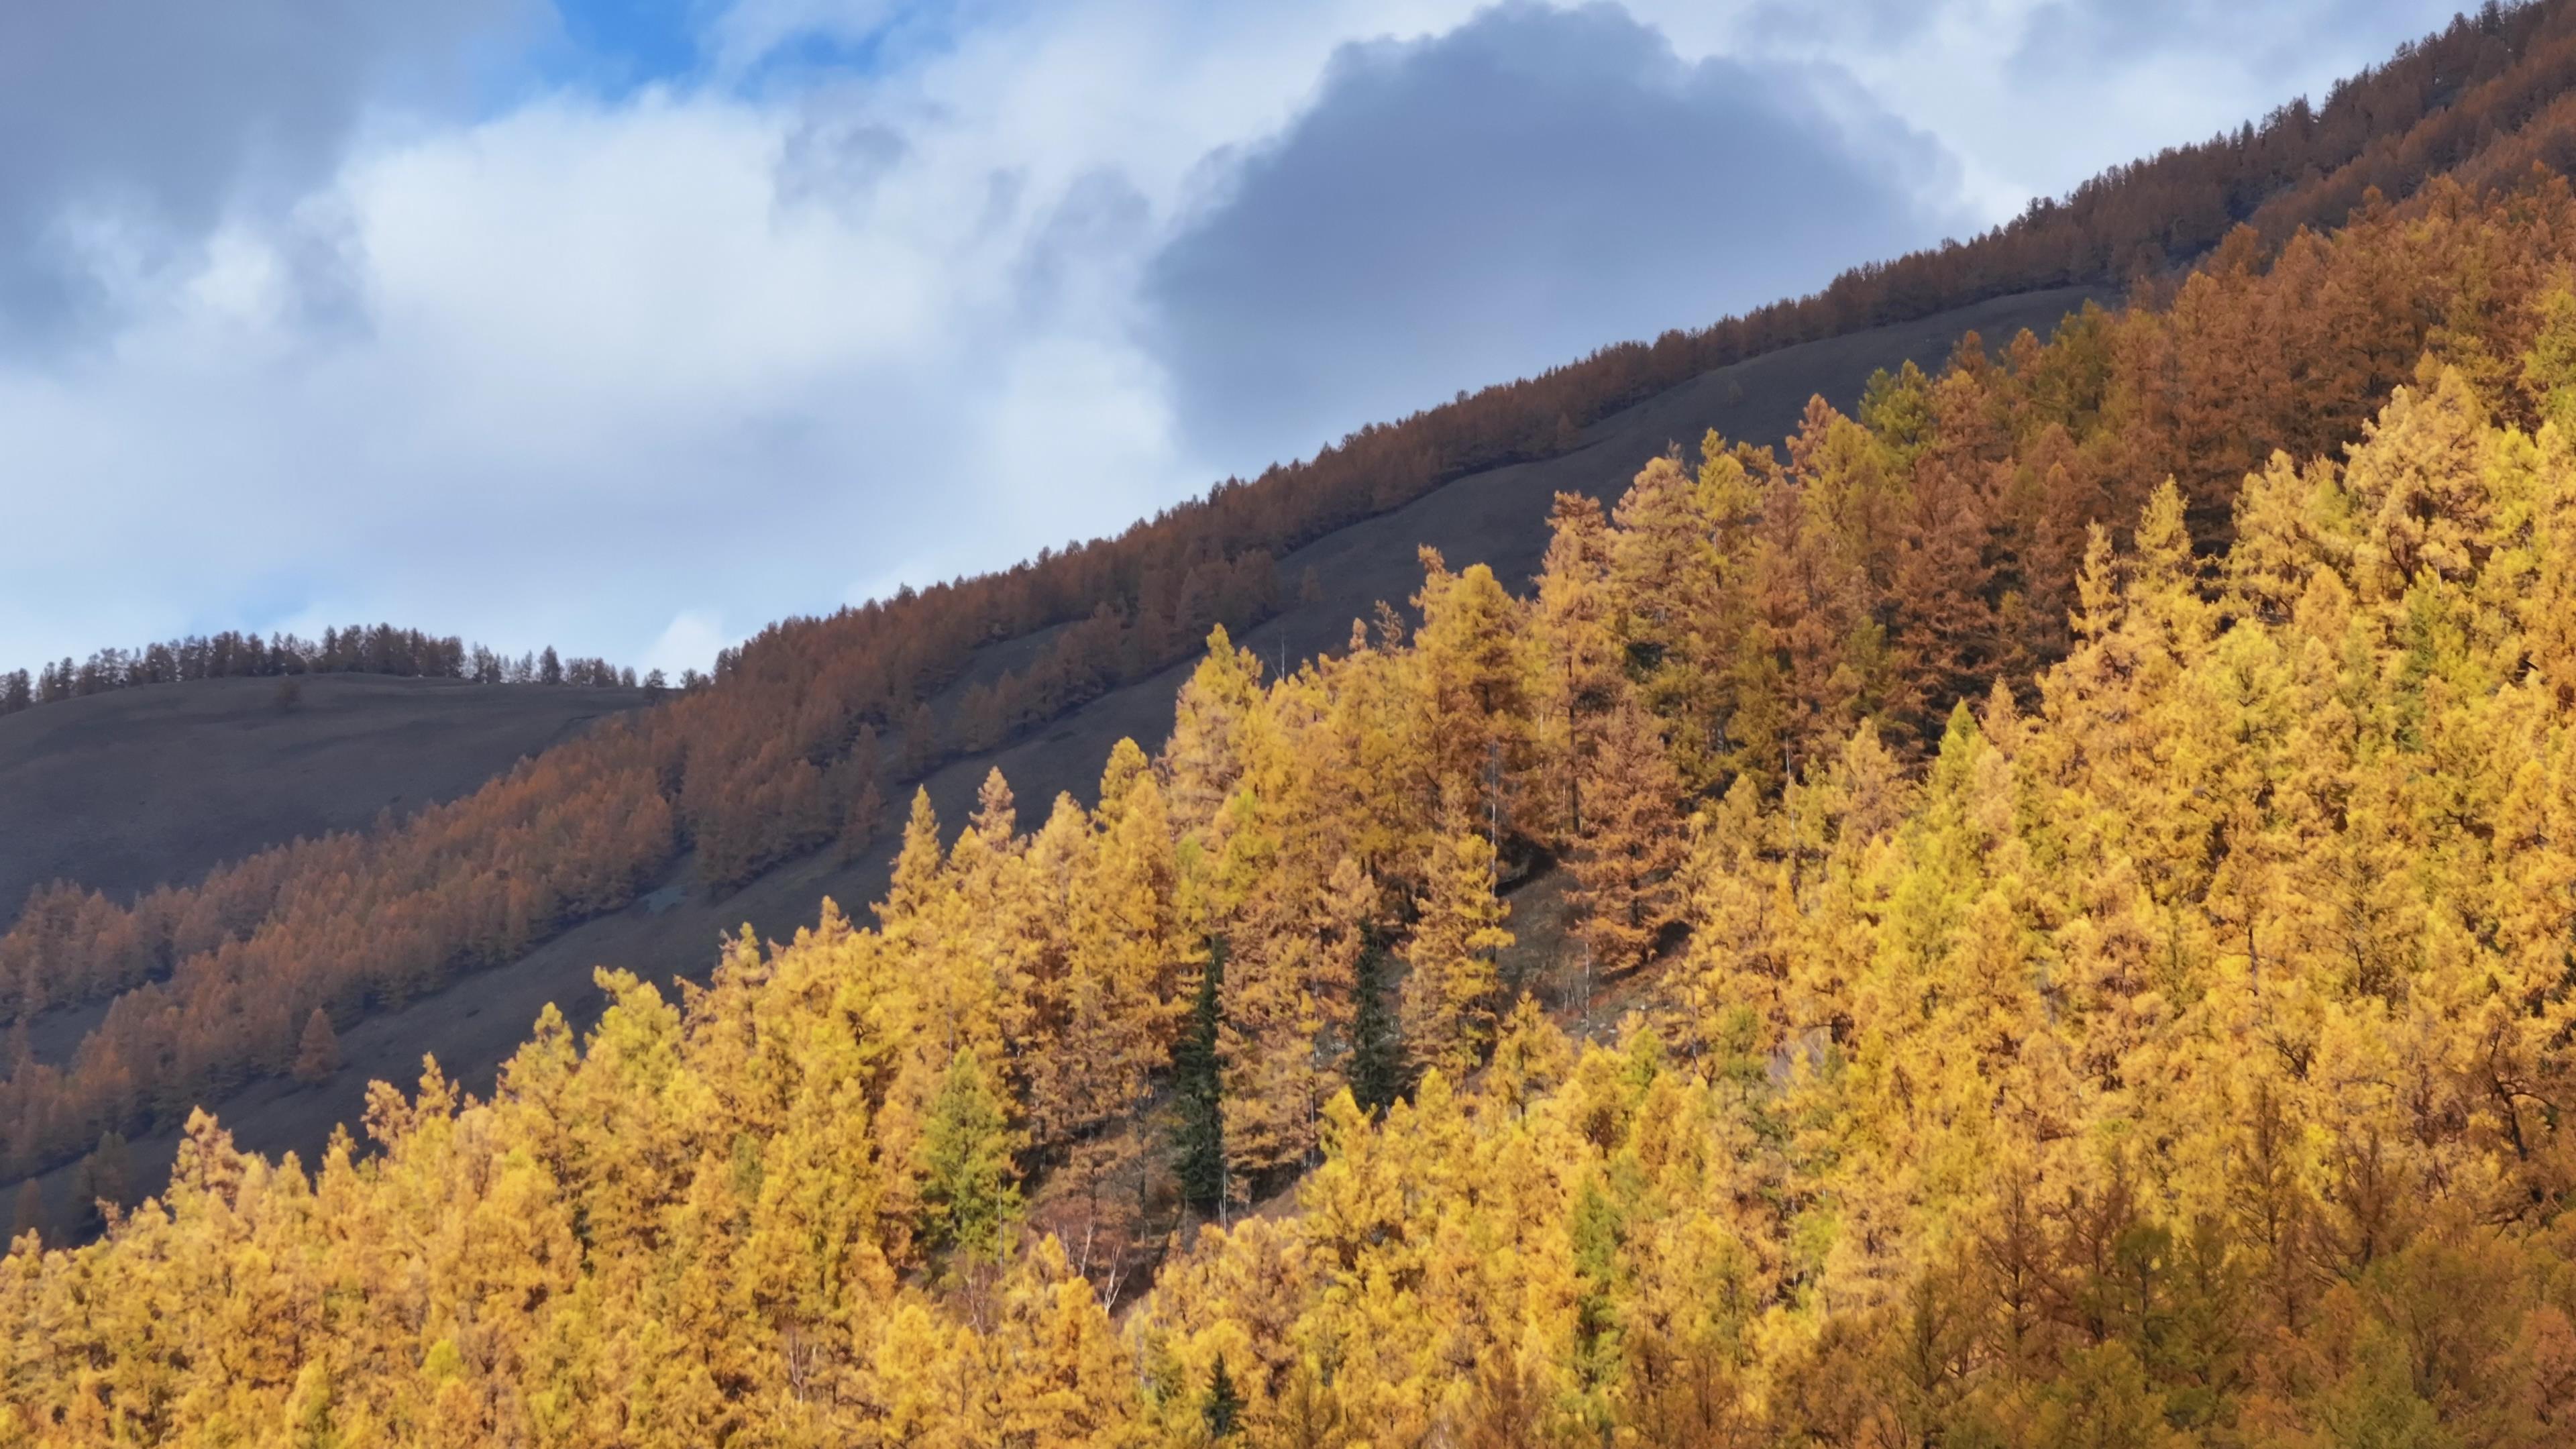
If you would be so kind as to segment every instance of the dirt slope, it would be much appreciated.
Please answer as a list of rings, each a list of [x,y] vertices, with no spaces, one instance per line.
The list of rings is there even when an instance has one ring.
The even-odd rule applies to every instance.
[[[1291,596],[1312,566],[1324,596],[1251,631],[1242,642],[1265,659],[1295,661],[1344,646],[1352,618],[1368,615],[1379,598],[1400,603],[1419,586],[1418,545],[1437,546],[1453,567],[1486,561],[1509,587],[1525,588],[1545,551],[1547,507],[1560,489],[1615,500],[1644,461],[1676,442],[1692,453],[1705,430],[1774,443],[1792,430],[1811,395],[1850,408],[1872,371],[1911,359],[1933,369],[1969,329],[1999,348],[2024,326],[2043,333],[2094,293],[2065,289],[2000,298],[1917,322],[1799,346],[1716,370],[1594,424],[1574,453],[1464,477],[1405,507],[1334,533],[1280,561],[1279,576]],[[496,1068],[550,1000],[581,1025],[601,1007],[590,974],[600,963],[632,970],[652,982],[702,974],[713,964],[718,938],[748,923],[765,938],[783,938],[813,921],[825,895],[859,921],[882,891],[896,838],[895,827],[857,861],[842,867],[829,852],[786,863],[720,899],[692,887],[692,862],[680,861],[662,890],[625,912],[584,923],[510,967],[468,978],[397,1013],[372,1017],[341,1035],[344,1069],[319,1089],[268,1080],[211,1105],[245,1148],[302,1152],[309,1164],[335,1123],[355,1118],[368,1079],[412,1083],[425,1052],[475,1092],[489,1091]],[[1096,700],[1004,750],[948,765],[926,782],[944,823],[961,823],[987,770],[998,765],[1013,785],[1024,825],[1034,825],[1060,790],[1089,800],[1110,747],[1123,735],[1155,748],[1169,730],[1173,694],[1193,666],[1185,664]],[[166,1132],[132,1145],[137,1192],[165,1179],[176,1137]],[[67,1193],[68,1169],[48,1176],[48,1194],[59,1204]]]

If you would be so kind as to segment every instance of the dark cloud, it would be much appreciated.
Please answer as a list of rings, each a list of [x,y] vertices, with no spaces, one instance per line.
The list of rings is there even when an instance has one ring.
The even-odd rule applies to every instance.
[[[365,105],[414,86],[451,85],[462,79],[460,41],[523,9],[523,0],[440,0],[427,4],[353,0],[36,0],[0,5],[0,338],[22,343],[62,335],[104,306],[95,258],[100,247],[145,267],[200,239],[232,206],[245,200],[285,201],[326,174]]]
[[[1570,11],[1510,3],[1430,41],[1347,46],[1333,59],[1314,104],[1281,136],[1231,169],[1227,193],[1155,259],[1148,280],[1152,343],[1176,379],[1178,411],[1209,460],[1240,469],[1312,449],[1353,426],[1438,401],[1453,390],[1539,370],[1590,350],[1814,289],[1841,267],[1934,240],[1941,226],[1916,199],[1944,188],[1947,154],[1822,75],[1715,59],[1685,64],[1662,35],[1611,4]]]

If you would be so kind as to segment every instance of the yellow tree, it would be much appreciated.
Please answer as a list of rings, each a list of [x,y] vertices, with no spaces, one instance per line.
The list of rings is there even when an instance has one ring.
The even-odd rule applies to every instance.
[[[1747,466],[1764,467],[1769,457],[1728,448],[1713,430],[1701,442],[1703,463],[1695,480],[1671,454],[1651,461],[1634,478],[1616,507],[1609,572],[1614,631],[1644,700],[1673,730],[1678,755],[1695,788],[1713,784],[1724,767],[1731,712],[1726,674],[1750,619],[1743,607],[1747,519],[1753,514],[1757,490]]]
[[[1120,741],[1103,776],[1100,806],[1075,850],[1065,896],[1065,957],[1053,1039],[1032,1061],[1031,1121],[1043,1148],[1063,1156],[1049,1187],[1043,1216],[1065,1235],[1081,1267],[1115,1273],[1141,1214],[1147,1178],[1139,1120],[1157,1072],[1168,1065],[1187,999],[1181,987],[1192,955],[1181,935],[1175,900],[1177,872],[1162,795],[1142,752],[1132,741]]]
[[[301,1036],[293,1070],[296,1080],[311,1085],[320,1084],[336,1073],[341,1065],[339,1045],[327,1013],[317,1006],[308,1017]]]
[[[1620,973],[1644,962],[1663,928],[1679,915],[1673,878],[1687,847],[1676,805],[1681,785],[1670,764],[1655,719],[1632,701],[1622,701],[1607,716],[1591,773],[1591,810],[1568,858],[1575,885],[1568,897],[1577,914],[1576,930],[1592,966],[1604,972]]]
[[[1624,692],[1623,653],[1617,635],[1616,602],[1609,587],[1611,538],[1599,503],[1584,494],[1558,493],[1550,517],[1552,536],[1538,584],[1533,620],[1533,662],[1538,670],[1531,691],[1535,737],[1544,783],[1541,820],[1551,837],[1562,839],[1582,829],[1584,780],[1596,754],[1600,719]]]
[[[1248,651],[1236,648],[1221,625],[1209,634],[1206,653],[1177,698],[1172,732],[1163,754],[1173,824],[1180,833],[1204,832],[1212,825],[1246,766],[1247,746],[1241,734],[1263,710],[1260,662]]]
[[[1703,808],[1692,824],[1690,853],[1677,877],[1683,915],[1689,924],[1682,997],[1690,1012],[1684,1028],[1693,1047],[1748,1056],[1771,1051],[1788,1029],[1789,950],[1797,911],[1777,813],[1766,811],[1756,782],[1740,776],[1721,802]]]
[[[1509,908],[1495,896],[1495,855],[1484,837],[1471,829],[1448,835],[1436,850],[1419,908],[1419,918],[1406,954],[1409,968],[1399,1000],[1405,1051],[1416,1072],[1439,1071],[1456,1081],[1475,1066],[1492,1040],[1500,994],[1495,957],[1515,939],[1503,926]]]
[[[1223,1076],[1222,1120],[1230,1186],[1238,1195],[1250,1193],[1272,1170],[1306,1159],[1319,1141],[1321,1107],[1344,1086],[1357,961],[1376,890],[1346,856],[1324,882],[1297,887],[1286,872],[1236,918],[1228,935],[1218,1045]]]
[[[1509,795],[1523,765],[1529,734],[1528,669],[1525,662],[1524,606],[1505,591],[1488,566],[1478,563],[1455,575],[1448,572],[1436,550],[1422,550],[1426,578],[1414,601],[1422,614],[1411,661],[1419,676],[1424,723],[1422,737],[1432,762],[1429,784],[1437,801],[1456,797],[1474,802],[1491,842],[1511,828]]]

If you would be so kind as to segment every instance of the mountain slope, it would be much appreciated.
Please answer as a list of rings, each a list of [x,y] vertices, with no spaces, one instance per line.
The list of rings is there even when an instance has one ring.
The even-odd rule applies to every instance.
[[[241,1153],[209,1117],[191,1121],[167,1200],[88,1246],[0,1262],[0,1428],[37,1441],[904,1445],[1871,1445],[2561,1448],[2576,1404],[2576,790],[2576,193],[2552,177],[2457,213],[2367,220],[2308,253],[2192,277],[2170,306],[2062,328],[2057,343],[1874,388],[1858,419],[1811,410],[1787,450],[1647,464],[1609,518],[1583,498],[1554,508],[1543,579],[1523,601],[1482,568],[1426,571],[1419,628],[1272,682],[1248,650],[1212,650],[1180,690],[1166,750],[1110,754],[1099,809],[1011,819],[994,792],[952,848],[916,814],[877,929],[825,915],[785,949],[742,948],[678,1001],[628,976],[586,1040],[549,1013],[482,1105],[435,1075],[369,1102],[370,1149],[335,1146],[312,1174]],[[1615,1045],[1572,1040],[1501,976],[1494,838],[1565,862],[1584,972],[1639,987]],[[2299,319],[2357,282],[2392,278],[2387,318]],[[2216,494],[2225,543],[2188,526]],[[2393,385],[2371,359],[2416,355]]]
[[[1294,585],[1312,567],[1320,595],[1247,632],[1240,643],[1264,659],[1296,661],[1345,647],[1352,620],[1368,618],[1380,600],[1400,606],[1420,585],[1419,547],[1438,547],[1456,567],[1482,561],[1520,588],[1535,574],[1547,542],[1547,502],[1560,489],[1615,500],[1644,460],[1676,444],[1691,450],[1711,427],[1732,438],[1777,439],[1792,431],[1811,396],[1849,408],[1873,371],[1940,363],[1970,331],[1999,347],[2023,328],[2043,333],[2100,294],[2068,288],[1991,300],[1932,318],[1797,346],[1715,370],[1593,424],[1570,453],[1463,477],[1400,509],[1348,526],[1286,556],[1279,570]],[[469,1090],[488,1091],[495,1070],[548,1002],[586,1023],[606,1004],[590,978],[598,965],[629,969],[649,980],[705,978],[722,939],[747,924],[763,938],[783,939],[810,922],[826,895],[854,913],[883,896],[900,821],[843,860],[831,849],[790,860],[719,896],[695,887],[696,861],[683,857],[655,890],[629,909],[581,924],[503,968],[472,975],[397,1010],[375,1013],[341,1032],[342,1071],[318,1088],[271,1076],[207,1104],[248,1149],[315,1156],[335,1124],[356,1123],[369,1079],[409,1081],[427,1054]],[[1121,737],[1157,749],[1172,725],[1172,700],[1194,659],[1097,698],[1007,748],[946,764],[923,783],[952,832],[963,821],[988,770],[1003,770],[1027,815],[1038,815],[1059,791],[1094,800],[1102,761]],[[181,1137],[175,1126],[132,1142],[131,1192],[138,1197],[162,1181]],[[977,664],[986,674],[1014,667],[1044,639],[991,646]],[[67,1210],[76,1166],[44,1175],[44,1189],[57,1214]]]
[[[2038,409],[2072,431],[2007,479],[1897,452],[1903,487],[1877,477],[1825,535],[1864,527],[1882,503],[1916,508],[1912,541],[1859,576],[1796,537],[1772,541],[1806,575],[1771,582],[1766,643],[1687,689],[1764,695],[1764,669],[1792,669],[1786,716],[1745,717],[1754,751],[1715,713],[1684,761],[1697,790],[1724,783],[1723,755],[1767,778],[1862,698],[1919,746],[1940,721],[1922,712],[2005,664],[2028,668],[2063,654],[2082,524],[2133,515],[2139,478],[2173,472],[2207,546],[2223,540],[2233,480],[2276,445],[2317,453],[2346,443],[2426,344],[2483,338],[2494,350],[2459,359],[2491,387],[2526,330],[2527,281],[2511,256],[2460,257],[2442,247],[2512,248],[2524,239],[2461,222],[2501,188],[2529,191],[2531,167],[2576,154],[2576,27],[2565,4],[2486,8],[2341,86],[2319,108],[2296,102],[2239,131],[2123,166],[1974,240],[1852,270],[1817,295],[1593,356],[1346,439],[1308,463],[1226,483],[1119,536],[829,617],[785,621],[719,660],[718,687],[589,736],[400,829],[267,856],[137,912],[22,918],[0,943],[12,1003],[117,997],[68,1063],[25,1061],[0,1086],[0,1160],[19,1173],[69,1161],[104,1130],[144,1131],[288,1068],[313,1013],[350,1027],[641,900],[664,906],[698,884],[723,892],[838,839],[865,856],[878,793],[1015,740],[1040,753],[1062,714],[1186,661],[1215,622],[1239,635],[1305,589],[1305,567],[1283,579],[1279,557],[1481,469],[1560,456],[1601,420],[1719,365],[2064,280],[2200,270],[2144,325],[2087,326],[2089,344],[2039,358]],[[2325,242],[2301,228],[2349,222],[2360,242]]]

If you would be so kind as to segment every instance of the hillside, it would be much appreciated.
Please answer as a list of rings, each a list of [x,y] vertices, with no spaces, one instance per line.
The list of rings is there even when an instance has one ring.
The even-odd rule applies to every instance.
[[[1287,556],[1476,473],[1561,458],[1603,420],[1719,368],[1810,343],[2079,280],[2121,281],[2155,310],[2121,321],[2089,316],[2068,346],[2017,348],[2006,364],[2033,396],[1935,456],[1902,442],[1850,514],[1769,546],[1800,571],[1772,578],[1767,641],[1656,706],[1693,722],[1674,744],[1691,791],[1705,794],[1739,770],[1774,784],[1861,702],[1915,749],[1939,733],[1938,704],[2008,668],[2026,674],[2065,654],[2084,526],[2134,516],[2143,480],[2173,474],[2202,548],[2224,545],[2234,481],[2276,447],[2319,457],[2345,445],[2430,345],[2499,390],[2530,333],[2531,254],[2557,254],[2485,210],[2507,195],[2550,216],[2544,178],[2576,152],[2576,25],[2567,6],[2486,7],[2340,86],[2209,141],[2121,166],[1978,237],[1844,273],[1819,293],[1593,355],[1348,437],[1305,462],[1230,481],[1117,535],[826,616],[783,621],[718,659],[712,687],[588,731],[458,800],[380,830],[269,850],[126,908],[97,896],[41,902],[0,933],[0,1004],[17,1013],[81,1001],[97,1018],[77,1045],[39,1038],[0,1085],[0,1174],[44,1173],[125,1135],[170,1131],[193,1103],[270,1090],[325,1041],[620,913],[738,889],[780,865],[880,850],[887,816],[920,780],[1008,746],[1040,753],[1067,713],[1187,664],[1218,625],[1240,636],[1306,597],[1310,570]],[[1903,440],[1991,380],[1992,367],[1968,360],[1927,399],[1908,378],[1859,403],[1868,427]],[[1787,462],[1747,453],[1754,477],[1804,480],[1833,462],[1831,411],[1804,416]],[[1996,444],[2038,415],[2058,418],[2059,439],[1994,476]],[[1885,553],[1826,547],[1913,508]],[[1744,690],[1768,702],[1739,721],[1725,699]]]
[[[1539,571],[1549,499],[1560,489],[1615,500],[1642,460],[1715,429],[1733,438],[1785,438],[1814,395],[1850,407],[1873,371],[1945,359],[1969,331],[1998,346],[2026,327],[2044,333],[2095,295],[2073,287],[1982,303],[1934,318],[1799,346],[1719,369],[1594,424],[1568,454],[1464,477],[1403,508],[1341,529],[1283,558],[1279,570],[1293,582],[1313,568],[1320,595],[1247,632],[1242,644],[1264,659],[1296,661],[1345,648],[1353,619],[1367,619],[1381,600],[1400,606],[1420,587],[1419,547],[1436,546],[1457,566],[1481,561],[1520,589]],[[410,1080],[427,1054],[469,1091],[488,1091],[495,1071],[549,1002],[583,1025],[606,1004],[590,978],[599,964],[630,970],[651,981],[706,977],[719,941],[748,924],[763,940],[791,937],[827,895],[854,913],[882,897],[901,833],[899,819],[844,858],[832,849],[790,860],[721,895],[697,887],[697,861],[684,855],[635,906],[579,925],[504,968],[472,975],[396,1010],[375,1013],[339,1033],[344,1069],[319,1088],[276,1075],[206,1103],[248,1149],[315,1156],[335,1125],[357,1123],[369,1080]],[[962,823],[988,770],[1001,768],[1032,813],[1061,792],[1096,800],[1100,763],[1121,737],[1158,749],[1171,726],[1172,700],[1195,660],[1100,696],[1016,745],[946,764],[923,783],[944,820]],[[139,1198],[162,1180],[181,1137],[175,1126],[132,1142],[131,1192]],[[1037,637],[988,647],[947,695],[1021,665],[1048,641]],[[62,1168],[44,1178],[49,1203],[63,1212],[76,1168]]]
[[[95,694],[0,718],[0,901],[18,903],[39,883],[62,878],[122,897],[199,878],[215,866],[300,836],[367,827],[387,809],[398,815],[467,793],[523,756],[539,753],[595,720],[638,705],[640,691],[589,687],[537,688],[351,674],[300,677],[294,708],[279,709],[275,678],[225,678]]]
[[[2559,1449],[2576,1429],[2576,975],[2576,192],[2554,175],[2212,260],[2165,300],[1872,384],[1850,412],[1807,406],[1782,451],[1712,437],[1691,462],[1651,453],[1616,499],[1554,498],[1536,588],[1424,558],[1417,619],[1282,677],[1220,633],[1177,691],[1162,749],[1111,748],[1096,807],[1043,810],[992,773],[953,842],[920,799],[872,927],[825,909],[787,944],[733,944],[703,990],[604,976],[613,1004],[583,1037],[547,1011],[481,1102],[438,1073],[369,1096],[366,1147],[337,1139],[313,1166],[244,1154],[212,1116],[191,1116],[166,1198],[71,1251],[23,1240],[0,1265],[0,1432],[31,1441],[1166,1446],[1991,1446],[1995,1449]],[[1575,990],[1631,1010],[1609,1039],[1577,1039],[1511,987],[1524,914],[1498,890],[1509,866],[1540,859],[1560,881]]]

